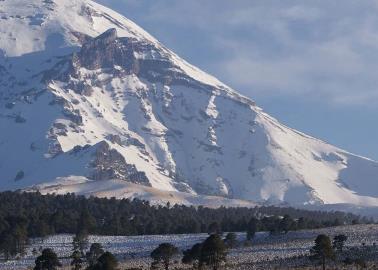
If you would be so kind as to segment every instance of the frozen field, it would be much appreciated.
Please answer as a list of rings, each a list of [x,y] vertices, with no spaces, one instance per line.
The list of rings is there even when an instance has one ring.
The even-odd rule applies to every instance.
[[[281,261],[307,254],[315,238],[319,234],[327,234],[331,236],[342,233],[348,236],[347,246],[360,246],[364,244],[367,246],[373,246],[376,242],[378,245],[378,225],[358,225],[354,226],[346,226],[315,230],[311,230],[291,232],[285,235],[271,236],[267,233],[262,232],[257,234],[251,247],[241,247],[230,251],[228,257],[229,264],[245,264],[250,263],[257,264]],[[149,263],[149,253],[162,242],[169,242],[174,244],[181,249],[185,249],[196,243],[204,240],[208,236],[205,234],[193,234],[191,235],[142,236],[90,236],[90,242],[97,242],[102,244],[105,249],[117,255],[120,260],[128,266],[142,266],[147,267]],[[30,248],[28,248],[26,257],[18,260],[0,263],[0,269],[26,269],[32,267],[35,257],[31,254],[34,248],[38,249],[42,246],[44,248],[53,248],[62,258],[63,263],[68,261],[64,258],[69,256],[72,251],[72,235],[56,235],[43,240],[37,239],[33,240]],[[239,240],[245,240],[245,233],[238,233]]]

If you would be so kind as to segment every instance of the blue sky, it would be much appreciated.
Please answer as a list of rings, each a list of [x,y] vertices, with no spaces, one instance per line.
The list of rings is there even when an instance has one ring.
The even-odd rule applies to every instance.
[[[256,101],[259,106],[285,124],[355,153],[378,160],[378,0],[340,0],[334,1],[314,0],[310,1],[292,0],[279,1],[273,0],[189,0],[185,1],[161,0],[98,0],[98,2],[110,7],[121,13],[141,26],[186,60],[215,76],[235,89]]]

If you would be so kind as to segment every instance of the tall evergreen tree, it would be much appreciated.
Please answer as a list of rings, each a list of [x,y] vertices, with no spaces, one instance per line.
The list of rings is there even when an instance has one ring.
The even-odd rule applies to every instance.
[[[254,217],[252,217],[248,223],[247,232],[247,240],[251,241],[254,237],[258,229],[258,219]]]
[[[326,260],[329,259],[333,259],[334,257],[334,250],[333,250],[330,238],[326,235],[322,234],[320,236],[319,234],[315,240],[315,244],[312,248],[311,251],[311,255],[312,253],[311,259],[321,261],[323,269],[324,270],[325,270]]]
[[[81,231],[74,236],[72,246],[73,244],[73,250],[79,250],[83,257],[85,251],[88,247],[89,243],[88,239],[88,235],[86,231]]]
[[[223,241],[219,235],[217,234],[212,234],[206,239],[202,245],[201,255],[200,260],[200,267],[203,265],[207,265],[211,267],[213,270],[217,270],[221,266],[222,262],[226,262],[226,248]]]
[[[87,262],[90,267],[95,265],[99,257],[104,254],[104,251],[101,244],[97,243],[93,243],[90,247],[89,251],[86,254],[86,256]]]
[[[185,250],[183,253],[182,263],[187,264],[191,264],[193,265],[193,269],[195,269],[199,268],[199,263],[201,255],[202,248],[202,244],[200,243],[196,243],[198,244],[193,245],[191,249]]]
[[[12,226],[0,234],[0,250],[4,255],[5,259],[7,260],[17,255],[24,255],[28,241],[26,226],[22,223],[19,224],[11,222]]]
[[[227,248],[232,249],[236,247],[238,243],[237,241],[237,237],[235,233],[231,232],[227,234],[224,241]]]

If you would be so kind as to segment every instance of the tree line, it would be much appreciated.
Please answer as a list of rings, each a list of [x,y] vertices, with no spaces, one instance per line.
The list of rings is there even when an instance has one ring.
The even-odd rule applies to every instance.
[[[287,232],[291,230],[319,228],[324,227],[363,222],[369,222],[355,215],[337,212],[306,211],[297,209],[266,206],[253,208],[228,208],[224,207],[213,209],[202,207],[175,205],[150,205],[149,202],[136,199],[132,200],[124,199],[123,200],[78,196],[73,194],[59,195],[42,195],[38,193],[4,192],[0,194],[0,253],[6,259],[17,256],[22,256],[28,243],[28,238],[43,237],[55,234],[68,234],[127,235],[202,233],[218,234],[225,231],[230,232],[247,232],[250,240],[256,231],[269,231],[273,234]]]

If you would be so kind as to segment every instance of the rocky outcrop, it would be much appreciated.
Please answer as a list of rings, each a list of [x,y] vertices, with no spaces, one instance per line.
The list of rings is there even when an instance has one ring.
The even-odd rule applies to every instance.
[[[82,48],[79,53],[73,56],[73,65],[77,67],[84,67],[90,70],[93,70],[101,68],[112,68],[115,66],[120,66],[132,71],[133,65],[135,59],[133,55],[133,49],[129,46],[124,46],[124,44],[117,39],[117,33],[115,29],[109,29],[109,30],[97,37],[83,44]]]
[[[70,62],[70,67],[67,74],[60,75],[60,79],[68,80],[71,76],[78,79],[79,68],[83,67],[89,70],[104,69],[110,69],[114,76],[119,76],[131,74],[135,74],[153,83],[158,82],[169,85],[184,85],[190,87],[199,89],[212,90],[211,87],[195,81],[189,77],[177,66],[172,61],[169,56],[162,53],[160,49],[153,44],[131,38],[121,37],[117,37],[117,33],[116,29],[110,29],[97,37],[92,39],[86,39],[81,49],[78,53],[74,53]],[[70,88],[85,95],[90,96],[91,92],[90,86],[86,85],[82,82],[78,81],[74,82],[70,81]],[[121,66],[122,70],[115,68]]]
[[[104,141],[99,143],[96,150],[94,154],[94,159],[91,164],[92,172],[89,178],[96,180],[106,180],[117,179],[127,181],[134,183],[150,186],[149,181],[144,172],[138,171],[134,165],[128,164],[123,156],[116,149],[112,149],[107,142]]]

